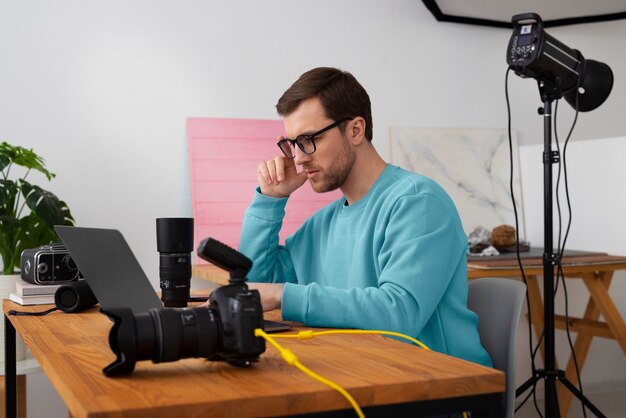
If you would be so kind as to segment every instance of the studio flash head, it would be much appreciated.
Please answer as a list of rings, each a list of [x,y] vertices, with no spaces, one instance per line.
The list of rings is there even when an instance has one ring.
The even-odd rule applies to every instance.
[[[156,218],[157,248],[160,255],[159,271],[160,281],[160,286],[162,294],[161,299],[166,307],[186,307],[190,296],[190,281],[192,273],[191,254],[193,250],[194,218]]]
[[[544,31],[542,18],[537,13],[525,13],[512,16],[513,33],[509,41],[507,52],[507,64],[519,76],[525,78],[536,78],[541,88],[545,86],[550,88],[550,99],[555,100],[563,97],[573,108],[583,112],[594,110],[602,104],[608,97],[613,87],[613,74],[611,69],[607,64],[585,58],[580,51],[569,47]]]

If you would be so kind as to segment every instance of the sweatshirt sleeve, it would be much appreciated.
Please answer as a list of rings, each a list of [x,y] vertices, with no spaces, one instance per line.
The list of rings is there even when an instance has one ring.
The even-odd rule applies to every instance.
[[[248,275],[248,280],[252,282],[296,282],[295,273],[289,252],[284,246],[279,245],[279,233],[285,213],[285,208],[288,198],[276,198],[263,195],[257,187],[252,203],[245,212],[239,246],[239,251],[245,255],[253,261],[253,265]]]
[[[285,284],[282,302],[283,319],[301,322],[311,326],[321,326],[343,328],[384,329],[415,335],[419,334],[437,307],[461,264],[465,262],[466,241],[457,214],[450,202],[437,195],[426,192],[402,197],[395,203],[388,220],[378,220],[387,224],[379,238],[381,242],[376,262],[372,262],[372,268],[378,264],[377,286],[362,288],[338,288],[311,283],[306,285]],[[341,262],[341,260],[329,260],[329,262]]]

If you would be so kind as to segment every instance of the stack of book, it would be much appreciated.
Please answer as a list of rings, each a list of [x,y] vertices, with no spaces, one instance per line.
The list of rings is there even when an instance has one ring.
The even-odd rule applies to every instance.
[[[28,283],[20,278],[16,282],[16,291],[9,294],[9,299],[12,301],[22,305],[54,304],[54,298],[56,290],[62,285],[60,284],[51,284],[41,285]]]

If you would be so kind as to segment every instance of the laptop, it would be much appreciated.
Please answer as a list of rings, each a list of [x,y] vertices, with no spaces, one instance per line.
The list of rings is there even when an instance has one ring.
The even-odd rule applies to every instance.
[[[145,313],[154,308],[164,309],[163,305],[128,244],[120,231],[111,229],[89,228],[57,225],[54,228],[78,266],[85,279],[102,307],[129,307],[135,315]],[[264,326],[265,332],[274,332],[287,330],[292,327],[288,324],[266,320]]]

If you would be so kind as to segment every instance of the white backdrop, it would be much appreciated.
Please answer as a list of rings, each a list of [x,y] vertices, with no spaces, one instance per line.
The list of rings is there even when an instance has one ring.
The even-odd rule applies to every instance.
[[[506,128],[504,97],[505,50],[511,34],[506,30],[437,22],[419,0],[345,0],[341,1],[239,0],[228,1],[190,0],[79,1],[75,0],[0,0],[0,139],[34,149],[46,159],[51,170],[59,175],[48,187],[68,203],[79,225],[118,228],[124,233],[154,285],[158,286],[158,258],[155,241],[155,217],[191,215],[185,133],[186,116],[275,118],[274,102],[301,73],[315,66],[336,66],[350,71],[363,83],[373,101],[374,141],[384,157],[388,157],[388,127]],[[626,36],[626,20],[550,29],[549,33],[590,58],[610,63],[616,76],[614,92],[605,105],[580,119],[575,140],[626,135],[624,81],[626,77],[626,59],[622,44]],[[512,76],[510,92],[513,104],[514,125],[520,145],[538,143],[542,140],[541,118],[536,115],[539,98],[535,82]],[[42,394],[37,394],[28,416],[56,416]],[[623,379],[623,373],[606,368],[598,379]],[[624,362],[623,356],[613,355],[613,363]],[[622,181],[605,179],[617,188]]]

